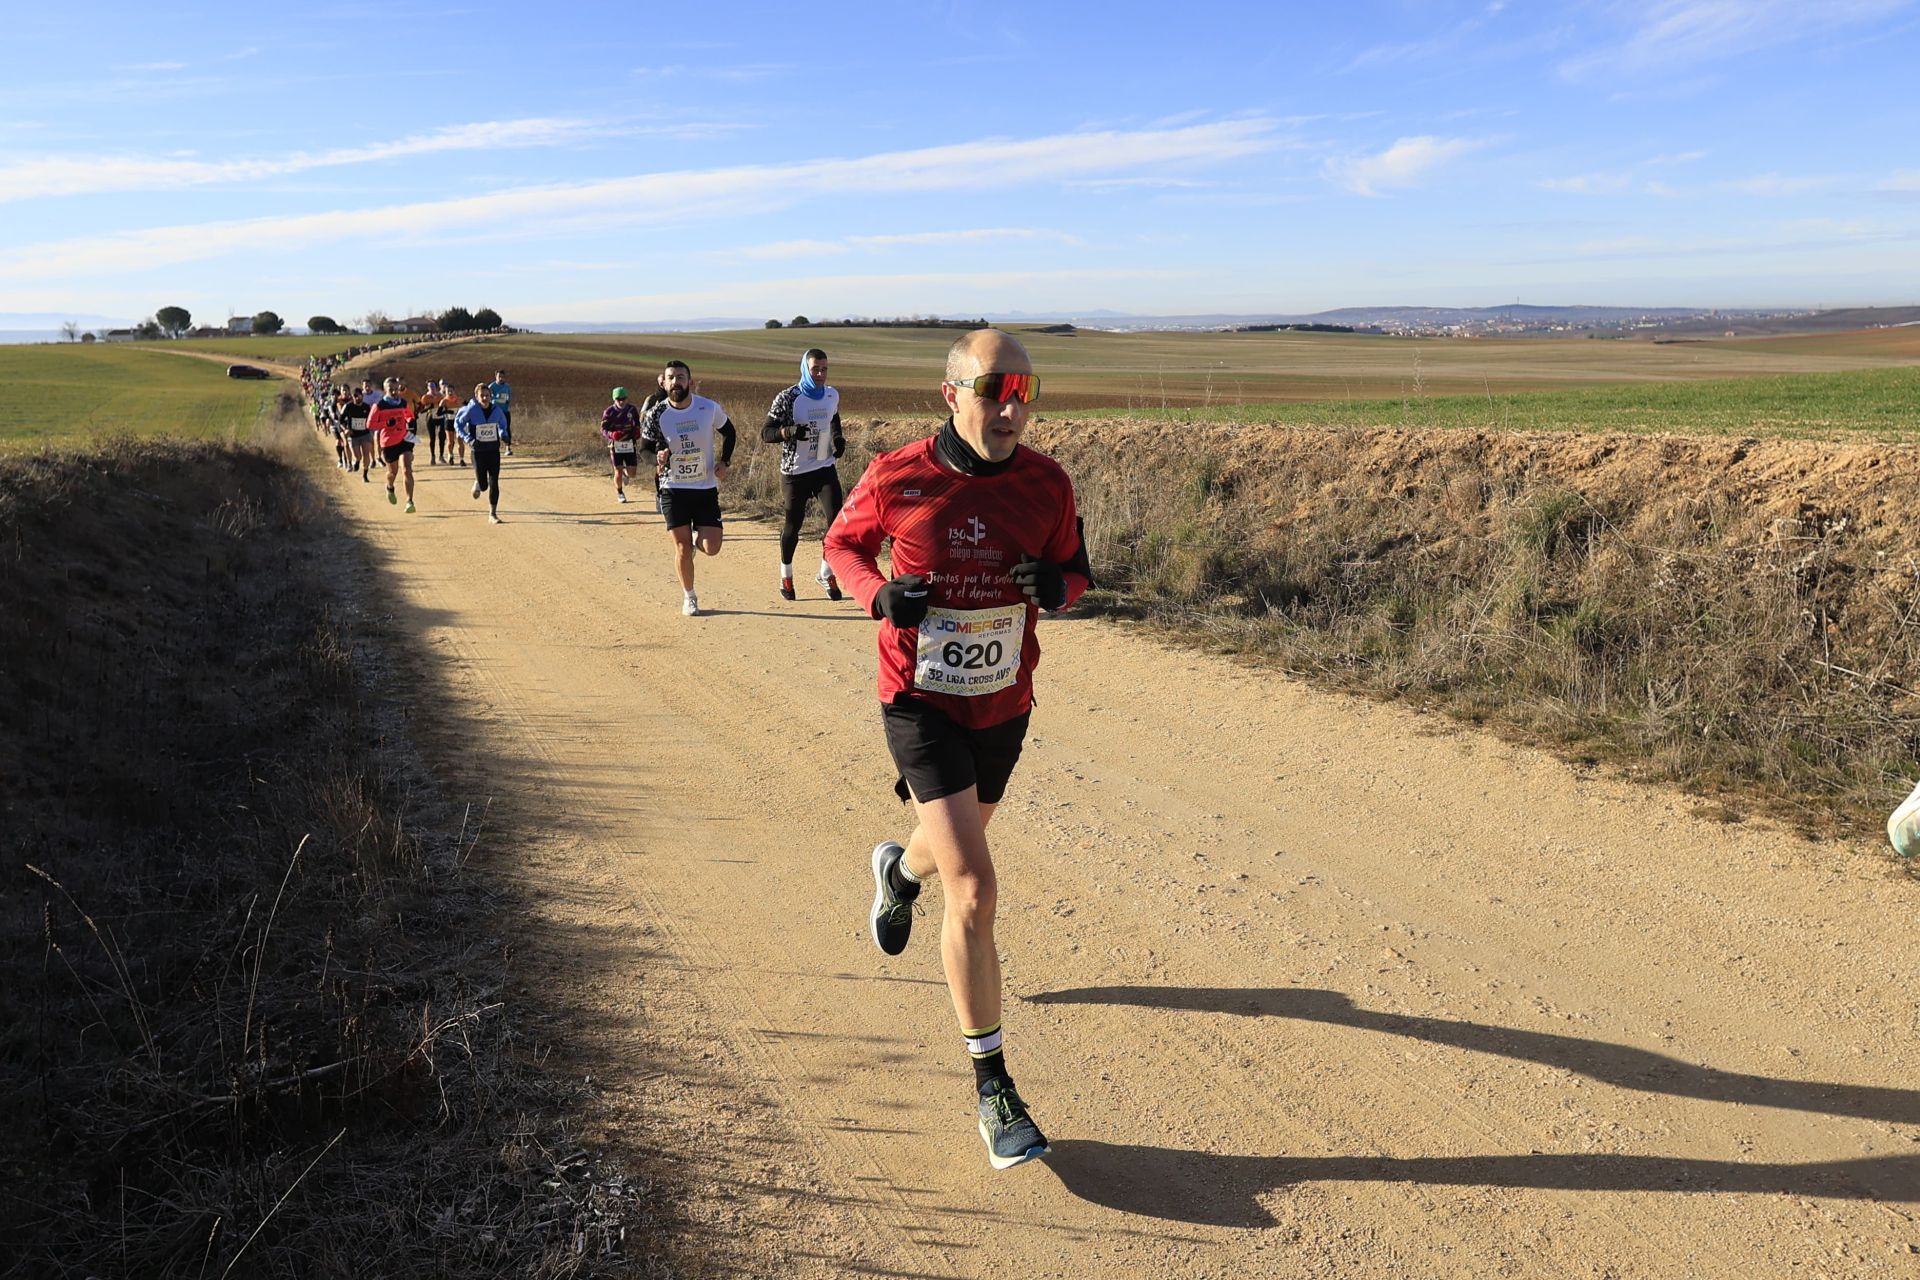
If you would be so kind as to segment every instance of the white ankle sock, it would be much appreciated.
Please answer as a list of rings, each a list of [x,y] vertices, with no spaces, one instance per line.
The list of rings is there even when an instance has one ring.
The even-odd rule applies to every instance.
[[[782,563],[780,567],[780,573],[783,578],[790,578],[792,575],[792,567],[790,563]]]

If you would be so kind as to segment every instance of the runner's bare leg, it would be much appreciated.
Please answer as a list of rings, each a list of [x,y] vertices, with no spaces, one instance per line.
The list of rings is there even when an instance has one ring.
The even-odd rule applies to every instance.
[[[978,802],[976,789],[970,787],[961,793],[926,802],[914,801],[918,825],[908,841],[904,861],[908,870],[923,880],[937,873],[942,884],[944,916],[941,943],[943,962],[954,1007],[962,1029],[994,1027],[1000,1023],[1002,999],[1001,970],[994,939],[998,884],[984,833],[997,806]]]

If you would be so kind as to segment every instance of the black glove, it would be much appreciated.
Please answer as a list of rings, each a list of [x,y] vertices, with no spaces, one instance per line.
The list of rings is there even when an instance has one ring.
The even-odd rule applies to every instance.
[[[845,448],[845,440],[843,436],[836,435],[833,440],[833,445],[832,449],[833,457],[837,459],[843,455]]]
[[[1060,565],[1028,556],[1019,561],[1009,573],[1021,591],[1042,608],[1052,610],[1061,608],[1066,603],[1067,591],[1063,570]]]
[[[875,596],[873,611],[875,618],[885,618],[899,628],[916,628],[925,617],[928,609],[928,593],[926,579],[918,574],[899,575],[882,586]]]
[[[791,442],[798,443],[807,441],[811,435],[810,429],[806,424],[795,423],[789,429],[788,438]]]

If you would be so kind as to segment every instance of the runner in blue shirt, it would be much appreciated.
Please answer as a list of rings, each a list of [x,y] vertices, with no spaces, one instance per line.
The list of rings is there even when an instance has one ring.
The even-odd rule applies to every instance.
[[[484,492],[489,493],[490,521],[495,524],[502,523],[498,514],[501,441],[505,432],[505,410],[492,402],[489,384],[476,384],[472,398],[454,418],[454,430],[460,439],[471,445],[476,480],[471,494],[476,500]]]
[[[513,456],[511,436],[511,407],[512,391],[504,370],[495,370],[494,380],[488,387],[493,404],[501,411],[503,419],[501,438],[506,456]]]

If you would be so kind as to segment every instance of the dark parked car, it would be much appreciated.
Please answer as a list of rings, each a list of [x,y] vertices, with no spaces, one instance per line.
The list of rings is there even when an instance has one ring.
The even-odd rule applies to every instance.
[[[226,373],[229,378],[242,379],[267,379],[272,376],[268,371],[257,367],[243,364],[234,364],[227,367]]]

